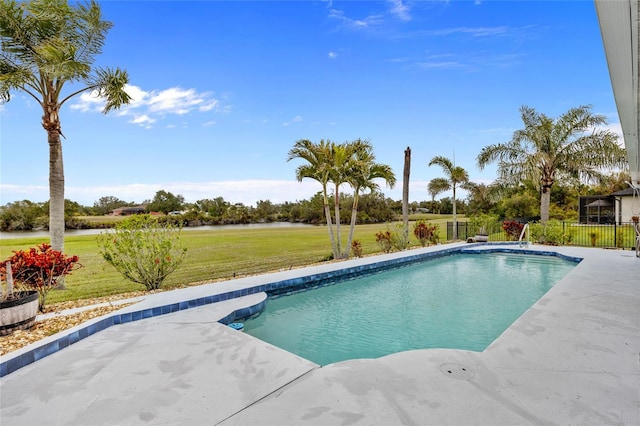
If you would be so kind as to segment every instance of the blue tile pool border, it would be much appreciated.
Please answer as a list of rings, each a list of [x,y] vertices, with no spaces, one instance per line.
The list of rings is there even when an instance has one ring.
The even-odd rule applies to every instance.
[[[491,247],[493,248],[462,248],[460,253],[467,254],[474,254],[497,253],[509,253],[513,254],[536,255],[556,257],[570,262],[579,263],[583,260],[583,258],[565,255],[554,251],[547,251],[533,250],[522,248]]]
[[[131,322],[240,297],[258,293],[266,293],[270,297],[308,290],[361,276],[374,274],[379,272],[428,260],[460,253],[471,253],[475,254],[496,252],[553,256],[579,263],[581,258],[568,256],[552,251],[540,251],[518,248],[491,247],[491,245],[505,246],[504,243],[486,243],[470,247],[462,246],[430,252],[416,254],[378,262],[272,282],[242,289],[212,295],[132,312],[116,313],[61,336],[55,340],[43,344],[21,354],[11,357],[0,364],[0,377],[3,377],[19,369],[69,346],[87,337],[112,326]],[[232,322],[254,316],[263,311],[266,305],[266,299],[261,302],[250,306],[237,309],[217,322],[227,325]]]

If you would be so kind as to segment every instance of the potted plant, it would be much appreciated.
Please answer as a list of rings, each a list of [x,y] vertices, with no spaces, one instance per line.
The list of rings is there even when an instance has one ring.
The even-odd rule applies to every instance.
[[[2,298],[0,308],[0,335],[9,334],[15,330],[29,328],[34,322],[38,310],[43,312],[48,292],[57,286],[60,279],[71,273],[80,266],[77,256],[65,256],[62,252],[52,249],[49,244],[44,243],[26,250],[14,251],[12,256],[0,263],[0,279],[6,283],[6,291],[2,290]]]
[[[34,290],[18,291],[14,291],[11,263],[8,260],[5,264],[5,276],[6,286],[0,287],[0,336],[11,334],[15,330],[30,328],[35,321],[38,309],[38,292]]]
[[[488,238],[488,233],[485,227],[486,226],[481,226],[473,239],[477,242],[488,242],[489,236]]]

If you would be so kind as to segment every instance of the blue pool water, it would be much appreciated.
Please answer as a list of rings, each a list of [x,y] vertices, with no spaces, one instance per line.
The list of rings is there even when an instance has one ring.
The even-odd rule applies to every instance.
[[[492,253],[488,254],[461,254],[439,258],[295,294],[269,299],[265,311],[258,317],[245,322],[245,332],[267,342],[322,365],[355,358],[374,358],[402,351],[430,348],[449,348],[482,351],[556,283],[576,265],[572,262],[549,256]]]

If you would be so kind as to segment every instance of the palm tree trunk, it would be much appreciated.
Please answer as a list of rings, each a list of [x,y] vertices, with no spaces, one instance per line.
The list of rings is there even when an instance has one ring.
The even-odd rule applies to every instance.
[[[341,236],[340,229],[340,220],[339,197],[339,186],[337,183],[335,186],[335,202],[334,209],[335,213],[336,229],[336,251],[341,258],[342,254]]]
[[[453,188],[453,228],[452,237],[453,241],[457,241],[458,237],[457,232],[457,221],[456,200],[456,187],[454,183]]]
[[[550,188],[544,187],[544,185],[541,194],[540,214],[541,218],[540,221],[543,225],[545,223],[549,220],[550,206]]]
[[[354,198],[351,217],[349,234],[346,248],[345,249],[344,258],[348,258],[351,247],[353,240],[354,231],[357,217],[357,211],[359,195],[359,189],[354,190]]]
[[[323,188],[323,204],[328,231],[331,244],[333,257],[336,259],[338,255],[336,248],[332,224],[332,220],[326,190],[326,188]]]
[[[409,191],[410,164],[411,162],[411,150],[408,146],[404,153],[405,155],[404,160],[403,183],[403,203],[402,207],[404,230],[403,228],[404,237],[404,241],[408,242],[409,223],[408,218]]]
[[[50,192],[49,207],[49,225],[50,241],[51,245],[54,250],[63,251],[64,247],[64,233],[65,229],[64,206],[64,188],[65,184],[62,152],[62,148],[59,130],[48,131],[49,155],[49,188]]]

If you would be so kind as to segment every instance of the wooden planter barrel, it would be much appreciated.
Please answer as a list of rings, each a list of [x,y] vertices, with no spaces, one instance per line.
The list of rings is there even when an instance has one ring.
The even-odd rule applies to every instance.
[[[21,292],[20,297],[5,301],[0,303],[0,336],[11,334],[14,330],[28,329],[34,324],[38,310],[38,291]]]

